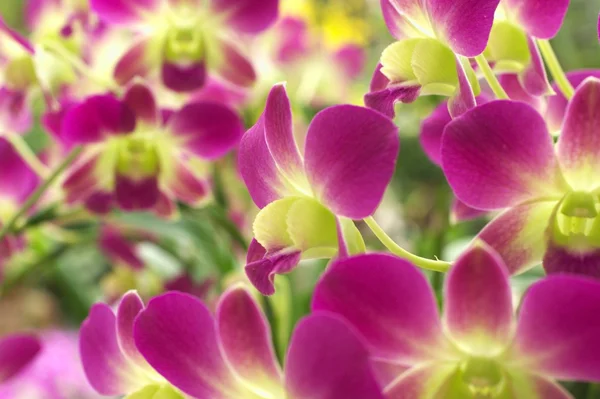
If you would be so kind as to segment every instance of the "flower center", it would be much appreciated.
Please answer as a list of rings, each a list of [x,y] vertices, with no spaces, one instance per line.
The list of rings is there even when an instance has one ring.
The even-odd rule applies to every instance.
[[[497,361],[483,357],[471,357],[461,363],[459,370],[461,380],[466,386],[469,392],[479,398],[491,398],[496,396],[503,390],[505,379],[503,371]]]
[[[128,176],[133,179],[137,179],[141,180],[150,176],[154,176],[158,174],[160,168],[159,155],[157,148],[156,142],[150,138],[142,137],[128,137],[120,140],[117,144],[117,162],[116,167],[119,174]]]
[[[593,249],[600,248],[600,197],[594,194],[585,192],[572,192],[567,194],[559,205],[551,225],[554,242],[560,245],[579,252],[583,252]]]

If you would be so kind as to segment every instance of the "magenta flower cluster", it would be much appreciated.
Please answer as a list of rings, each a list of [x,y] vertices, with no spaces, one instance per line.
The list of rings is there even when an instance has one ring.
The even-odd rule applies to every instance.
[[[382,53],[362,105],[333,105],[320,110],[303,133],[295,122],[296,99],[283,83],[269,82],[270,91],[256,95],[253,86],[259,78],[251,45],[270,29],[295,29],[291,19],[279,23],[279,0],[30,0],[26,18],[31,33],[26,39],[0,20],[0,282],[4,265],[28,243],[15,226],[38,206],[53,199],[98,219],[116,212],[150,211],[162,219],[177,218],[180,208],[197,208],[211,201],[215,184],[209,171],[235,150],[236,170],[257,209],[241,281],[224,286],[215,304],[183,292],[167,292],[146,301],[135,291],[128,291],[114,308],[104,303],[94,304],[80,329],[79,350],[87,381],[98,394],[133,399],[484,399],[560,399],[572,396],[558,381],[600,381],[600,71],[586,70],[564,74],[548,40],[558,34],[569,5],[569,0],[381,0],[379,11],[394,40]],[[455,198],[452,213],[455,221],[488,216],[490,221],[453,263],[421,258],[395,244],[373,219],[397,168],[403,168],[395,107],[431,95],[446,98],[421,125],[420,141],[430,160],[441,167]],[[295,325],[287,349],[275,348],[271,326],[273,309],[263,306],[266,296],[277,295],[278,279],[312,258],[330,260],[314,289],[310,312]],[[40,358],[41,340],[28,334],[0,339],[0,385]],[[144,263],[117,227],[104,222],[98,245],[111,261],[142,270]],[[24,151],[22,134],[32,128],[34,110],[42,106],[41,122],[53,142],[42,155]],[[510,278],[541,264],[547,275],[530,285],[521,299],[513,293]],[[349,80],[356,77],[361,50],[347,47],[332,64]],[[311,52],[295,33],[279,42],[278,61]],[[369,252],[362,233],[363,221],[393,254]],[[447,272],[440,299],[420,269]],[[242,114],[257,97],[261,105],[257,117]]]

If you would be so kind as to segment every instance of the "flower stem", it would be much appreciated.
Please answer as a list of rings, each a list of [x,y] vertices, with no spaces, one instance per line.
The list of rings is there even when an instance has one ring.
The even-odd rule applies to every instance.
[[[567,78],[565,73],[549,41],[548,40],[538,39],[537,41],[542,55],[557,85],[566,98],[570,100],[573,96],[575,92],[573,87]]]
[[[29,211],[58,178],[82,151],[83,147],[75,147],[64,160],[48,177],[29,197],[11,219],[4,225],[0,231],[0,241],[13,230],[19,219]]]
[[[365,222],[375,235],[388,250],[399,257],[409,261],[421,268],[424,269],[441,272],[446,272],[451,267],[451,263],[438,260],[433,260],[417,256],[404,249],[394,242],[377,223],[372,216],[364,219]]]
[[[9,133],[4,136],[12,145],[13,147],[20,156],[37,175],[42,179],[47,178],[49,172],[47,167],[40,160],[25,141],[21,135],[13,133]]]
[[[478,66],[482,72],[488,84],[498,99],[508,99],[509,97],[504,89],[501,85],[495,74],[491,68],[488,62],[483,54],[479,54],[481,55],[475,57]]]

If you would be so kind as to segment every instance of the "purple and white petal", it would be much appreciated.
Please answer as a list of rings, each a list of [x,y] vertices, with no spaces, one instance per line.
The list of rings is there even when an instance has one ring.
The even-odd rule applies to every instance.
[[[90,0],[90,5],[92,9],[100,18],[108,23],[123,25],[138,24],[142,23],[158,11],[165,1],[162,0]]]
[[[364,98],[365,105],[370,108],[380,112],[390,118],[395,118],[395,105],[397,102],[408,103],[412,103],[419,97],[421,86],[408,84],[392,84],[383,89],[367,93]]]
[[[509,13],[512,14],[525,30],[529,34],[534,37],[544,39],[551,39],[557,34],[561,26],[569,5],[569,0],[505,0],[505,6]]]
[[[274,279],[276,274],[285,274],[290,272],[299,264],[301,257],[301,252],[293,249],[284,249],[273,253],[266,253],[263,258],[257,260],[249,261],[245,267],[245,272],[253,286],[264,295],[271,295],[275,293]],[[256,251],[252,251],[252,258],[258,257]]]
[[[0,384],[9,380],[17,375],[29,365],[36,357],[42,348],[40,341],[35,337],[30,335],[20,334],[7,336],[0,339]]]
[[[219,14],[223,14],[226,18],[224,22],[236,30],[241,33],[257,34],[271,26],[277,19],[279,12],[279,2],[276,0],[212,0],[211,5],[214,11]]]

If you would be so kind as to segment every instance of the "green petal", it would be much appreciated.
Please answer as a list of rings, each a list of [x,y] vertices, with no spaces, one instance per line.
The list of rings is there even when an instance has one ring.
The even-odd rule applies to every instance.
[[[517,26],[507,22],[496,22],[493,26],[486,50],[484,54],[489,61],[497,62],[494,69],[505,72],[519,72],[531,61],[531,56],[525,32]]]
[[[314,199],[307,198],[303,198],[294,202],[287,216],[287,220],[288,232],[296,248],[302,251],[321,249],[326,249],[328,254],[332,248],[335,254],[338,248],[336,223],[334,214]]]
[[[381,61],[382,67],[381,72],[392,82],[402,82],[416,80],[411,61],[415,48],[422,39],[407,39],[393,43],[384,50],[381,57]]]
[[[458,81],[455,56],[451,49],[435,39],[421,39],[415,47],[411,63],[413,71],[417,79],[422,86],[426,86],[430,84],[456,86]]]
[[[299,197],[287,197],[273,202],[269,204],[260,211],[255,219],[253,226],[254,236],[257,241],[268,251],[278,250],[294,246],[294,242],[288,232],[287,219],[291,208],[294,203],[301,200]]]

